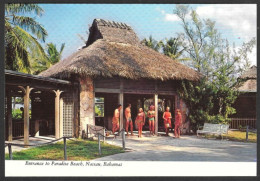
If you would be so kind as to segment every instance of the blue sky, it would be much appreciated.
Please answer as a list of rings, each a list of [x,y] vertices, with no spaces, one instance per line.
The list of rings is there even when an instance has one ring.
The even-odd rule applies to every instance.
[[[93,21],[93,19],[98,18],[126,23],[133,28],[140,40],[149,37],[151,34],[155,39],[160,40],[166,38],[175,37],[177,32],[181,32],[183,31],[179,21],[172,12],[175,6],[174,4],[102,4],[39,4],[45,11],[44,15],[36,19],[45,27],[48,32],[46,43],[53,42],[59,48],[62,43],[65,43],[65,47],[63,57],[64,58],[76,51],[79,47],[83,45],[83,42],[77,34],[82,35],[86,40],[88,36],[86,32]],[[223,37],[228,39],[239,47],[243,41],[247,41],[256,36],[256,5],[233,5],[229,4],[221,5],[208,4],[208,5],[197,4],[191,6],[194,10],[195,8],[201,18],[209,18],[216,21],[217,28],[219,29]],[[254,51],[250,56],[253,64],[256,64],[256,54]]]

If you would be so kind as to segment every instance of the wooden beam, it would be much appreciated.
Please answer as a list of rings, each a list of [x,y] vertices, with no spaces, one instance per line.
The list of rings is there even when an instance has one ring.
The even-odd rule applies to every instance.
[[[158,94],[154,94],[154,98],[155,112],[155,133],[157,136],[158,132]]]
[[[63,137],[63,98],[60,98],[60,103],[59,107],[60,105],[59,118],[59,137]]]
[[[7,103],[7,115],[8,131],[8,141],[12,141],[12,99],[11,90],[7,90],[7,95],[6,93],[7,100],[6,105]]]
[[[98,93],[120,93],[120,89],[115,89],[101,88],[95,88],[95,92]]]
[[[56,90],[58,91],[52,90],[54,91],[56,96],[55,99],[55,137],[56,139],[60,138],[60,133],[59,135],[60,127],[59,129],[60,125],[59,121],[60,113],[59,115],[60,109],[60,94],[64,91]]]
[[[74,112],[73,127],[73,135],[78,138],[79,136],[79,93],[78,95],[79,86],[77,85],[76,87],[76,84],[73,90],[73,94],[74,108]]]
[[[30,97],[30,93],[33,88],[28,87],[30,86],[26,86],[26,88],[25,88],[21,86],[17,86],[22,89],[24,93],[24,144],[29,144],[29,105]]]

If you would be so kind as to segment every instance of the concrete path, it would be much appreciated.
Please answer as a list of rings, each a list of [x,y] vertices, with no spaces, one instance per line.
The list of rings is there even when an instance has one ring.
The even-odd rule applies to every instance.
[[[212,161],[216,162],[220,161],[225,162],[256,162],[256,143],[247,143],[224,140],[207,139],[202,137],[198,138],[195,136],[183,136],[179,139],[175,139],[172,134],[168,137],[164,136],[152,136],[146,135],[145,137],[139,138],[136,136],[130,136],[126,137],[126,144],[127,152],[104,157],[94,160],[99,161]],[[108,138],[106,142],[113,145],[122,146],[122,141],[120,137],[117,137],[117,139]]]

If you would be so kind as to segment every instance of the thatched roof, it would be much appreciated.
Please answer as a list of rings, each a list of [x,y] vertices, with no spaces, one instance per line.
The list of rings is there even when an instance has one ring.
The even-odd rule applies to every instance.
[[[56,64],[47,70],[41,73],[40,75],[45,76],[58,77],[63,79],[67,79],[74,74],[82,76],[101,77],[110,77],[117,76],[125,78],[134,79],[146,78],[151,79],[169,80],[178,79],[197,80],[201,77],[196,71],[184,65],[145,46],[141,45],[134,31],[127,25],[119,23],[105,24],[103,20],[97,20],[95,19],[91,28],[89,37],[87,47],[76,52],[64,60]]]
[[[256,92],[257,90],[257,68],[256,66],[252,66],[251,68],[242,74],[239,78],[239,79],[243,79],[244,83],[243,81],[241,85],[239,85],[238,90],[242,92]]]
[[[239,78],[242,79],[256,79],[257,77],[257,68],[255,65],[253,66],[242,74]]]

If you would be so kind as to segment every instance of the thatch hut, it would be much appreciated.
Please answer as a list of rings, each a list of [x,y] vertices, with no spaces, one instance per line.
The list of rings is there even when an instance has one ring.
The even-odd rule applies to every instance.
[[[131,27],[123,23],[107,21],[100,19],[94,19],[93,23],[89,30],[89,36],[85,47],[40,74],[41,76],[64,79],[79,83],[78,102],[78,107],[79,119],[73,119],[79,122],[80,128],[80,134],[86,129],[86,124],[101,125],[111,129],[111,120],[116,103],[120,103],[125,106],[127,102],[132,104],[133,119],[137,111],[137,108],[141,106],[146,108],[150,104],[155,104],[155,108],[158,113],[156,120],[156,131],[158,131],[158,127],[161,123],[161,116],[159,112],[163,111],[165,106],[170,106],[173,114],[176,107],[183,107],[184,115],[186,110],[185,106],[179,98],[176,91],[180,85],[180,81],[184,79],[192,81],[198,81],[200,76],[197,72],[190,68],[141,44],[137,36]],[[120,116],[122,121],[123,119],[123,110]],[[125,126],[121,120],[120,127]],[[102,114],[96,112],[101,109]],[[75,105],[77,106],[77,100]],[[95,108],[97,109],[95,114]]]
[[[237,87],[236,87],[240,94],[235,102],[233,106],[236,110],[236,114],[232,115],[232,120],[231,127],[234,128],[239,128],[239,126],[244,126],[248,125],[252,127],[256,128],[256,103],[257,83],[257,66],[253,66],[250,68],[241,75],[238,79],[240,83],[239,83]]]

